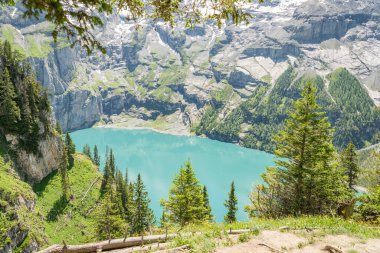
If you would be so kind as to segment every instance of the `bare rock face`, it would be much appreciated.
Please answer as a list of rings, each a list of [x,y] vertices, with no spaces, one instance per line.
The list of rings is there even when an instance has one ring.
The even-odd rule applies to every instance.
[[[52,100],[53,107],[55,108],[55,117],[60,123],[63,129],[79,129],[89,127],[91,126],[99,120],[102,113],[102,106],[101,101],[99,96],[93,94],[87,90],[72,90],[60,95],[54,96]]]
[[[24,178],[28,182],[32,184],[40,182],[41,180],[53,171],[59,168],[59,164],[61,151],[61,141],[59,137],[53,135],[49,135],[44,139],[39,142],[39,154],[28,153],[24,150],[16,148],[18,141],[16,137],[12,135],[6,135],[7,141],[11,143],[11,147],[13,150],[17,150],[15,153],[17,157],[15,161],[18,167],[22,168],[22,171],[19,171],[20,176]]]
[[[18,161],[24,170],[23,172],[26,173],[27,180],[33,182],[38,182],[40,181],[54,170],[58,169],[59,165],[60,153],[61,149],[59,145],[59,137],[47,137],[48,139],[40,141],[39,146],[40,152],[44,155],[40,156],[26,153],[25,151],[20,151],[18,155]]]
[[[380,67],[380,3],[376,1],[334,0],[275,0],[265,4],[246,4],[245,9],[255,17],[250,24],[235,25],[227,24],[219,30],[211,21],[201,24],[192,29],[187,29],[180,20],[174,29],[163,23],[146,20],[139,22],[140,29],[136,30],[136,24],[130,21],[121,13],[104,17],[105,25],[94,31],[108,51],[103,55],[97,52],[89,56],[80,48],[52,45],[52,49],[47,55],[31,58],[39,79],[50,92],[56,118],[60,121],[64,130],[73,130],[89,127],[103,119],[112,124],[112,119],[119,115],[134,115],[131,108],[150,111],[148,120],[154,120],[159,116],[168,117],[177,111],[188,113],[190,118],[197,119],[204,110],[204,106],[210,102],[218,91],[223,90],[226,85],[233,87],[231,107],[248,98],[258,85],[272,84],[290,65],[304,72],[312,70],[323,77],[338,68],[343,67],[347,69],[357,77],[367,89],[376,104],[380,105],[380,94],[377,78]],[[31,35],[49,36],[45,30],[37,29],[45,20],[20,21],[22,7],[18,3],[17,8],[0,12],[0,23],[10,25],[18,32],[14,38],[22,48],[29,50],[24,38]],[[190,124],[182,126],[190,130]]]
[[[76,52],[67,47],[60,49],[54,49],[47,57],[43,58],[32,58],[30,59],[35,69],[37,75],[37,79],[43,83],[45,87],[48,87],[50,94],[55,95],[59,95],[65,92],[69,86],[69,84],[75,76],[75,68]]]

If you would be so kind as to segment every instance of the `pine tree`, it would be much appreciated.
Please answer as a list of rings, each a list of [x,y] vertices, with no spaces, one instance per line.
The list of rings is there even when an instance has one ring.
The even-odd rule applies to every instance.
[[[307,83],[302,92],[302,97],[294,103],[294,108],[289,114],[284,127],[274,138],[277,148],[275,153],[280,159],[276,161],[277,167],[269,168],[263,176],[265,185],[258,185],[255,192],[251,194],[252,207],[250,211],[254,214],[266,217],[274,217],[290,215],[311,214],[329,214],[336,212],[340,203],[346,202],[350,195],[346,186],[344,174],[333,162],[335,158],[332,142],[333,132],[325,116],[316,102],[316,89],[311,83]]]
[[[97,216],[97,225],[96,229],[97,235],[99,240],[107,239],[110,240],[116,238],[123,237],[125,233],[125,229],[126,225],[124,222],[119,209],[117,205],[117,201],[115,201],[116,195],[112,185],[108,184],[105,188],[107,189],[101,199],[101,203],[98,209]]]
[[[86,143],[83,147],[83,154],[84,154],[89,158],[92,160],[93,160],[91,152],[91,149],[89,145],[87,144]]]
[[[118,170],[117,169],[115,178],[116,186],[116,190],[118,197],[118,201],[120,201],[120,208],[122,214],[123,212],[123,217],[126,218],[127,197],[127,193],[126,189],[127,189],[122,173]]]
[[[106,155],[106,161],[104,166],[104,170],[102,182],[100,191],[102,195],[107,191],[107,186],[112,185],[113,179],[112,175],[111,177],[111,172],[110,167],[108,147],[107,146]]]
[[[67,150],[67,155],[68,159],[69,167],[72,167],[74,162],[74,160],[73,155],[74,155],[76,150],[75,145],[72,140],[68,132],[67,134],[66,132],[65,143]]]
[[[6,131],[13,132],[17,130],[17,124],[20,119],[20,110],[16,102],[16,98],[17,98],[14,87],[10,79],[9,73],[7,69],[4,69],[3,73],[1,73],[0,80],[0,124],[4,129]]]
[[[236,213],[238,209],[237,204],[238,201],[236,196],[235,193],[235,186],[233,181],[231,184],[231,186],[230,191],[228,195],[228,199],[226,200],[224,204],[228,211],[224,218],[225,222],[230,223],[236,222]]]
[[[132,216],[132,229],[133,233],[135,233],[139,235],[143,235],[148,229],[152,223],[152,215],[153,213],[149,207],[150,199],[148,198],[148,194],[146,190],[140,175],[139,173],[134,188],[134,197],[133,202],[134,208],[134,212]]]
[[[62,128],[58,120],[56,122],[56,127],[55,128],[58,134],[61,135],[62,135],[63,131],[62,132]]]
[[[68,173],[68,164],[67,151],[67,147],[64,145],[62,150],[60,163],[59,170],[60,175],[61,179],[61,182],[62,196],[65,201],[69,201],[70,195],[70,187]]]
[[[125,216],[128,223],[131,223],[131,221],[133,210],[133,196],[134,192],[133,187],[133,183],[131,182],[129,182],[128,172],[128,168],[126,168],[126,170],[124,180],[124,190],[125,194],[123,196],[123,204]]]
[[[112,148],[111,150],[110,148],[109,159],[109,163],[110,175],[113,177],[115,177],[116,168],[115,159],[113,152]]]
[[[346,175],[347,173],[348,179],[348,184],[349,188],[354,190],[354,188],[353,188],[356,183],[358,176],[358,169],[359,171],[358,165],[356,149],[355,145],[351,143],[349,143],[344,151],[342,152],[341,157],[341,165],[345,170]]]
[[[213,218],[211,206],[209,202],[209,199],[207,190],[206,186],[204,186],[202,191],[203,195],[203,201],[205,213],[204,215],[206,220],[211,221],[213,221]]]
[[[23,81],[27,84],[24,85],[27,87],[27,93],[29,101],[29,106],[31,113],[32,118],[34,119],[38,118],[38,112],[39,114],[38,106],[39,92],[37,87],[38,87],[34,77],[30,76],[29,76]]]
[[[163,203],[164,206],[167,211],[169,219],[171,222],[179,224],[181,226],[191,223],[195,223],[203,221],[209,218],[205,216],[205,212],[203,196],[202,189],[196,176],[193,168],[189,159],[180,170],[178,175],[174,178],[172,186],[169,192],[169,199]]]
[[[93,160],[95,165],[100,166],[100,157],[98,151],[97,145],[95,145],[94,148],[94,155]]]

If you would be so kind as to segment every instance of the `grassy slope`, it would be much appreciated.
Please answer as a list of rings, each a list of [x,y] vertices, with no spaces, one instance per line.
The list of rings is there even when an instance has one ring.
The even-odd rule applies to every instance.
[[[33,187],[38,196],[37,203],[37,207],[42,214],[46,217],[45,222],[46,234],[49,239],[49,244],[60,243],[64,240],[68,243],[73,244],[83,243],[93,240],[94,230],[94,218],[91,214],[91,209],[95,206],[98,199],[101,180],[100,173],[88,158],[80,154],[76,154],[73,168],[69,170],[69,177],[72,193],[74,197],[69,204],[65,205],[60,201],[61,191],[61,186],[59,174],[55,172],[46,178],[39,184]],[[97,178],[99,178],[87,194],[82,202],[82,199],[92,183]]]
[[[31,26],[26,29],[25,33],[21,34],[18,29],[9,24],[5,24],[0,27],[0,40],[8,40],[11,44],[13,48],[26,57],[30,57],[43,58],[48,56],[50,52],[52,52],[54,48],[62,48],[67,47],[70,45],[65,38],[61,36],[57,38],[57,43],[54,43],[52,37],[48,35],[53,31],[54,27],[51,23],[47,22],[44,22]]]
[[[19,252],[27,245],[31,238],[35,238],[35,241],[41,242],[43,239],[42,224],[39,216],[36,212],[32,212],[23,204],[23,200],[32,204],[36,197],[31,188],[28,184],[19,180],[10,163],[6,161],[8,150],[5,141],[0,136],[0,249],[5,245],[3,244],[10,242],[10,238],[7,235],[8,231],[13,227],[17,228],[23,231],[29,231],[28,236],[15,250],[15,252]]]

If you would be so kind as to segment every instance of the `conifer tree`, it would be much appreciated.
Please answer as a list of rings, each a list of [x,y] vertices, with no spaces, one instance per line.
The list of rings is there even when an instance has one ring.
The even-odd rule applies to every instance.
[[[69,167],[72,167],[74,162],[74,160],[73,155],[74,155],[76,150],[75,145],[72,140],[68,132],[67,131],[65,138],[65,145],[66,145],[68,161]]]
[[[17,133],[18,139],[18,147],[30,153],[39,155],[39,141],[51,133],[51,125],[48,119],[50,115],[49,111],[50,107],[49,102],[46,98],[44,91],[41,86],[36,80],[30,65],[15,49],[13,52],[9,41],[0,42],[0,126],[3,132]]]
[[[56,122],[56,127],[55,127],[58,134],[61,135],[62,135],[63,131],[62,132],[62,128],[58,120]]]
[[[83,147],[83,154],[84,154],[89,158],[92,160],[93,158],[92,159],[91,149],[89,145],[87,144],[86,143]]]
[[[106,191],[107,189],[108,188],[106,187],[113,183],[112,182],[113,177],[111,176],[111,172],[110,167],[108,147],[107,146],[106,155],[106,159],[104,167],[103,179],[102,180],[101,189],[100,189],[102,196]]]
[[[170,221],[179,225],[183,226],[190,223],[194,223],[206,220],[209,217],[205,217],[205,210],[202,189],[196,176],[193,167],[188,159],[180,170],[178,175],[174,178],[172,186],[169,192],[169,199],[163,203],[168,215]]]
[[[332,142],[333,130],[330,126],[325,115],[316,102],[316,89],[311,83],[307,83],[302,92],[302,97],[295,102],[293,110],[289,112],[288,119],[286,119],[284,129],[273,137],[277,148],[275,153],[280,159],[276,160],[277,167],[268,168],[263,177],[265,185],[258,185],[251,195],[252,206],[250,210],[251,214],[267,217],[274,217],[290,215],[311,214],[330,214],[336,212],[340,203],[344,203],[351,197],[345,182],[344,173],[332,162],[335,160]]]
[[[94,154],[93,161],[95,165],[100,166],[100,158],[97,146],[96,144],[94,147]]]
[[[48,94],[47,89],[43,89],[40,91],[39,106],[39,111],[47,112],[50,113],[52,109],[51,108],[50,101],[49,103],[49,98]]]
[[[206,220],[211,221],[213,221],[213,218],[211,206],[209,202],[209,199],[207,190],[206,186],[203,186],[202,195],[203,193],[203,200],[205,213],[204,215]]]
[[[238,201],[236,196],[235,193],[235,186],[233,181],[231,184],[230,191],[228,195],[228,199],[226,200],[224,204],[227,209],[228,209],[227,213],[224,218],[225,222],[230,223],[236,222],[236,213],[238,209],[237,204]]]
[[[68,173],[68,167],[67,148],[64,144],[63,147],[63,149],[61,154],[61,158],[60,162],[59,171],[61,179],[61,182],[62,196],[65,201],[69,201],[70,195],[70,189]]]
[[[349,143],[344,151],[342,152],[341,157],[341,165],[344,169],[346,174],[348,177],[348,184],[349,188],[354,190],[354,188],[353,188],[356,183],[358,176],[358,169],[359,171],[358,165],[356,149],[355,145],[351,143]]]
[[[119,209],[117,205],[117,200],[115,202],[116,194],[113,188],[112,184],[108,183],[105,187],[106,190],[101,199],[101,201],[97,214],[97,224],[96,229],[97,235],[99,240],[107,239],[110,240],[114,238],[118,238],[124,236],[126,224],[124,222]]]
[[[127,200],[127,196],[126,185],[122,174],[118,169],[116,172],[115,178],[116,186],[116,190],[118,197],[119,204],[121,212],[122,214],[123,212],[123,217],[126,218],[126,212]]]
[[[27,93],[29,104],[29,110],[30,108],[32,118],[35,119],[38,117],[38,112],[39,112],[37,103],[39,95],[38,88],[36,87],[38,87],[34,77],[30,76],[28,76],[24,81],[26,84]]]
[[[143,235],[145,231],[149,228],[152,222],[152,212],[149,207],[150,199],[148,198],[148,194],[145,188],[145,186],[141,178],[140,174],[138,174],[137,180],[134,186],[134,196],[133,203],[134,207],[134,212],[132,216],[132,229],[133,233],[135,233],[139,235]]]
[[[110,175],[113,177],[115,177],[116,168],[115,159],[113,152],[112,148],[111,150],[110,148],[109,159],[109,163]]]
[[[126,170],[124,180],[124,190],[125,194],[123,195],[124,201],[123,199],[124,214],[125,212],[126,221],[129,223],[131,223],[132,214],[133,212],[133,193],[134,195],[133,183],[131,182],[129,182],[128,172],[128,168],[126,168]]]
[[[20,110],[16,102],[17,97],[15,91],[14,85],[12,84],[8,70],[5,68],[1,74],[0,79],[0,125],[7,131],[13,132],[17,130],[17,124],[20,119]]]

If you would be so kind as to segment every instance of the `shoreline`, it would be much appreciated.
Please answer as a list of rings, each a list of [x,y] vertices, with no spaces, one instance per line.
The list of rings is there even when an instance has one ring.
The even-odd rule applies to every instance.
[[[175,129],[165,130],[161,130],[156,128],[144,126],[127,126],[111,124],[104,124],[102,125],[96,125],[92,127],[97,128],[104,128],[132,130],[147,130],[158,133],[163,134],[167,134],[177,136],[196,136],[196,135],[191,133],[191,132],[176,131]],[[203,136],[199,136],[197,137],[206,138]]]

